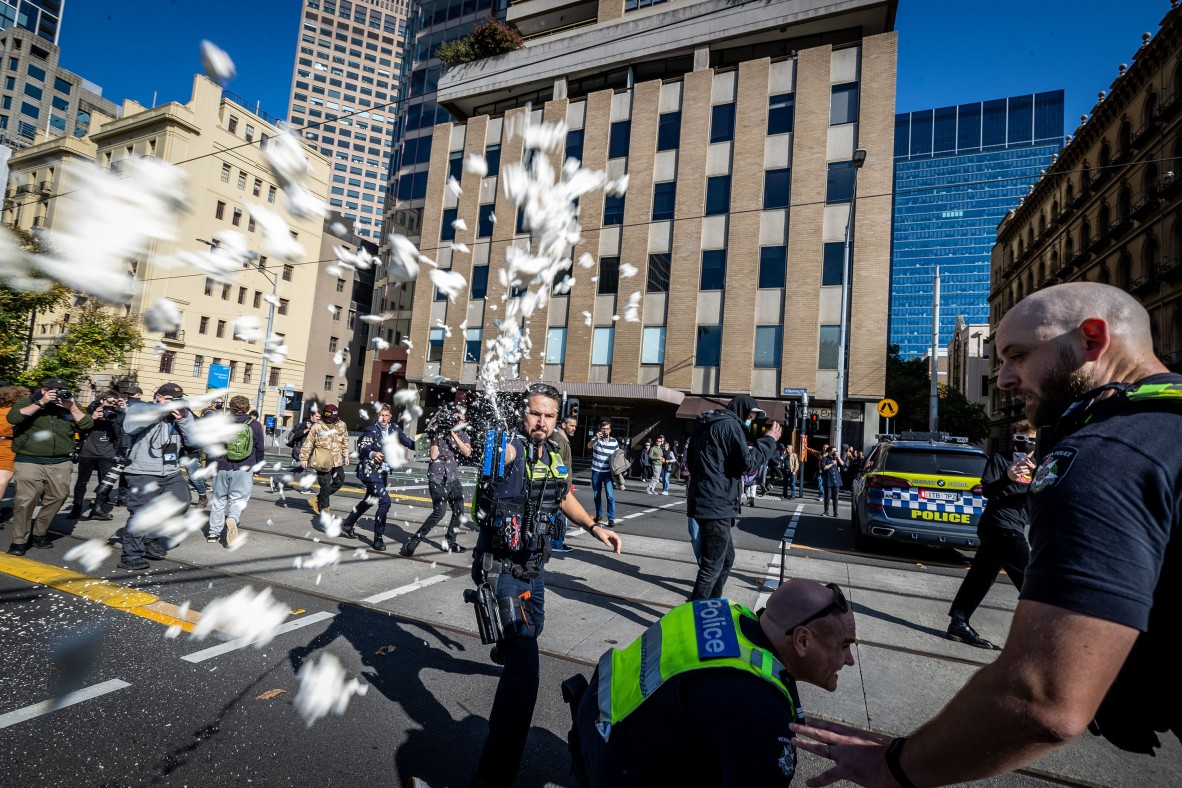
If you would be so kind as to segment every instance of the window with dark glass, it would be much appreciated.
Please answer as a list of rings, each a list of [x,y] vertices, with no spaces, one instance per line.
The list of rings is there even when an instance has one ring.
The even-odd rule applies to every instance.
[[[674,214],[676,198],[676,181],[671,181],[654,184],[654,192],[652,216],[652,221],[670,220],[674,218]]]
[[[707,182],[705,206],[705,212],[706,216],[724,214],[729,212],[730,205],[731,175],[715,176],[707,178]]]
[[[479,206],[477,234],[477,238],[484,238],[491,237],[493,232],[493,228],[495,221],[493,211],[494,207],[493,203]]]
[[[609,140],[609,147],[608,158],[619,158],[627,156],[630,142],[630,121],[620,121],[611,124]]]
[[[1007,102],[1004,98],[984,102],[982,112],[982,147],[986,148],[1004,146],[1006,141],[1006,131],[1007,115],[1006,108]]]
[[[789,207],[791,190],[791,168],[784,168],[765,171],[764,197],[763,206],[765,210]]]
[[[1032,95],[1010,97],[1008,104],[1007,140],[1010,145],[1032,142],[1033,137],[1034,113],[1034,101]]]
[[[449,154],[448,173],[450,178],[454,178],[458,182],[462,180],[463,151],[456,151]]]
[[[826,201],[830,204],[848,203],[852,201],[856,172],[853,161],[828,163],[827,182],[827,192]]]
[[[844,264],[844,242],[829,242],[824,244],[823,253],[822,286],[833,286],[842,284]]]
[[[840,327],[836,325],[821,325],[819,333],[818,362],[818,369],[837,369],[838,363],[838,352]]]
[[[951,152],[955,150],[957,142],[957,106],[938,108],[934,111],[933,140],[932,150],[936,153]]]
[[[713,105],[711,112],[710,143],[734,140],[735,103]]]
[[[794,128],[795,95],[792,93],[774,95],[769,97],[769,107],[767,127],[767,134],[772,135],[792,132]]]
[[[853,82],[833,86],[831,96],[830,125],[839,125],[857,122],[859,115],[859,83]]]
[[[472,268],[471,281],[471,300],[478,300],[486,298],[489,267],[488,265],[479,265]]]
[[[485,159],[488,169],[486,177],[496,177],[499,173],[499,168],[501,149],[499,144],[486,146]]]
[[[723,290],[725,286],[726,272],[726,249],[719,250],[703,250],[702,257],[700,283],[700,290],[705,291]]]
[[[455,232],[454,222],[456,221],[458,210],[457,208],[451,208],[442,210],[440,236],[440,241],[454,241],[455,237]]]
[[[760,248],[760,258],[758,280],[758,287],[762,289],[777,288],[784,288],[786,281],[786,246],[767,246]]]
[[[681,112],[677,111],[659,115],[657,151],[676,150],[679,146],[681,122]]]
[[[932,153],[932,140],[933,114],[931,110],[924,110],[911,113],[910,155],[926,155]]]
[[[436,363],[441,362],[443,354],[444,336],[444,330],[441,328],[431,328],[429,334],[429,343],[427,359],[428,363]]]
[[[722,325],[703,325],[697,327],[695,358],[695,366],[704,367],[716,367],[720,365],[722,330]]]
[[[605,196],[603,224],[606,226],[613,225],[619,225],[623,224],[625,204],[625,195],[609,195]]]
[[[975,150],[981,148],[981,106],[978,102],[973,104],[963,105],[958,108],[957,135],[957,150],[962,151]]]
[[[568,131],[565,149],[565,158],[581,161],[583,154],[584,134],[584,130],[580,129],[577,129]]]
[[[465,363],[478,363],[480,358],[482,339],[482,330],[479,328],[469,328],[466,330],[465,343]]]
[[[449,298],[448,294],[437,287],[434,289],[433,300],[437,302],[440,301],[447,301]],[[445,270],[451,270],[449,269],[442,269]]]
[[[618,293],[620,257],[601,257],[599,263],[599,269],[597,285],[597,292],[600,295],[614,294]]]
[[[668,253],[649,254],[647,276],[646,291],[652,293],[669,291],[671,259]]]
[[[755,333],[754,367],[775,369],[781,367],[782,333],[782,325],[770,325],[768,326],[756,326]]]

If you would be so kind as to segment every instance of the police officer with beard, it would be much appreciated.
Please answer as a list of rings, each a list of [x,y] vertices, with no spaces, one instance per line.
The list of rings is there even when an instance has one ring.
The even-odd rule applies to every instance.
[[[490,474],[483,477],[477,491],[478,540],[474,550],[473,577],[479,587],[488,582],[495,590],[495,596],[513,611],[513,621],[504,622],[504,636],[493,649],[493,659],[504,666],[489,717],[489,730],[471,786],[510,786],[514,781],[523,753],[538,693],[540,665],[537,639],[544,625],[544,565],[550,556],[549,537],[555,513],[560,510],[572,525],[577,525],[619,554],[622,542],[616,533],[597,525],[575,498],[568,495],[568,471],[551,436],[557,424],[561,395],[553,386],[539,383],[528,386],[523,414],[524,434],[493,434],[498,456]]]

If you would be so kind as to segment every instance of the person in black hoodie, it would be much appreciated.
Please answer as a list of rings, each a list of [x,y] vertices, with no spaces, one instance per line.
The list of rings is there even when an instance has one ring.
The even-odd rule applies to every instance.
[[[125,403],[115,390],[109,390],[87,407],[87,412],[94,420],[94,428],[84,432],[78,454],[78,473],[73,492],[73,503],[68,515],[68,519],[78,519],[82,515],[87,489],[91,476],[97,473],[100,485],[88,518],[95,520],[112,520],[112,505],[108,492],[103,492],[102,481],[115,465],[122,436],[122,421],[125,411]]]
[[[763,413],[753,398],[746,394],[733,397],[726,409],[713,410],[698,417],[697,428],[687,456],[690,479],[687,492],[688,516],[698,523],[701,555],[697,577],[690,600],[721,597],[735,555],[731,529],[740,513],[743,474],[754,472],[775,453],[782,430],[778,422],[773,423],[765,434],[748,447],[748,435]]]
[[[979,520],[977,531],[980,543],[971,565],[953,601],[949,614],[951,619],[947,634],[949,639],[985,649],[993,649],[994,645],[976,632],[969,624],[969,619],[983,600],[994,581],[999,570],[1003,568],[1017,589],[1021,590],[1025,570],[1030,558],[1030,549],[1026,535],[1029,524],[1028,500],[1031,478],[1024,476],[1015,481],[1007,473],[1019,454],[1031,455],[1035,447],[1035,430],[1028,421],[1023,421],[1014,426],[1013,453],[993,454],[982,475],[981,484],[987,504]]]

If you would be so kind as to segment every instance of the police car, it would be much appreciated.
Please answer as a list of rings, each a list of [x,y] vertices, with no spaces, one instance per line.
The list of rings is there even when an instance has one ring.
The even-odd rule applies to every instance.
[[[858,549],[870,549],[880,540],[895,540],[924,544],[978,547],[976,527],[985,505],[980,480],[989,455],[963,438],[952,438],[943,433],[905,433],[901,435],[878,435],[879,442],[867,457],[861,473],[853,482],[852,524]]]

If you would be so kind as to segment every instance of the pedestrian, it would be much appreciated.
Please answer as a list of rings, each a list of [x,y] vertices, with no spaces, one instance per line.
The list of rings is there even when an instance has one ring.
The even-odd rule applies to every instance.
[[[682,453],[680,441],[674,441],[671,446],[670,450],[667,454],[667,465],[669,466],[671,478],[681,478],[681,461]]]
[[[825,487],[825,478],[821,468],[824,460],[830,453],[830,447],[826,442],[819,452],[808,448],[808,454],[810,458],[816,460],[817,466],[816,480],[818,489],[819,500],[823,502],[826,500]]]
[[[662,447],[664,454],[664,462],[662,468],[662,495],[669,496],[670,480],[676,460],[676,454],[670,442],[662,438]]]
[[[130,517],[128,525],[122,529],[122,550],[119,568],[131,571],[141,571],[150,567],[146,559],[159,560],[165,557],[168,547],[163,540],[143,533],[130,527],[137,513],[163,495],[176,500],[178,517],[187,510],[191,502],[188,484],[182,470],[182,454],[186,447],[197,448],[190,438],[195,422],[194,414],[183,404],[184,391],[178,384],[169,382],[158,388],[154,396],[154,403],[160,407],[175,403],[160,420],[151,412],[152,405],[139,401],[129,402],[123,423],[124,444],[127,448],[126,480],[129,488],[127,506]]]
[[[651,455],[652,445],[652,440],[646,440],[642,448],[638,454],[638,461],[640,468],[642,481],[646,482],[646,492],[651,493],[649,490],[653,474],[653,468]]]
[[[842,475],[844,464],[837,448],[833,447],[829,452],[827,456],[823,456],[820,461],[821,469],[819,473],[823,478],[823,487],[824,515],[829,515],[832,506],[832,517],[838,517],[838,508],[839,494],[842,487]]]
[[[291,462],[286,474],[293,474],[301,469],[300,454],[304,442],[309,432],[320,424],[320,413],[316,410],[311,410],[306,418],[291,430],[286,441],[286,445],[290,450]],[[281,492],[284,488],[284,475],[269,477],[269,486],[271,493]]]
[[[131,384],[123,387],[123,397],[125,411],[134,404],[142,403],[143,390],[137,385]],[[115,498],[114,505],[118,507],[125,507],[129,491],[126,481],[126,470],[120,476],[117,488],[115,492]]]
[[[1173,667],[1182,577],[1178,540],[1182,501],[1182,376],[1172,373],[1156,358],[1150,316],[1126,291],[1091,281],[1042,287],[1009,309],[993,333],[999,387],[1024,403],[1026,420],[1042,429],[1037,464],[1026,456],[1015,460],[1006,473],[1013,482],[1030,475],[1030,558],[1006,644],[998,658],[980,669],[938,716],[910,736],[890,740],[815,720],[795,730],[810,751],[835,760],[833,768],[814,779],[819,786],[842,778],[861,784],[942,785],[980,780],[1022,768],[1091,729],[1121,749],[1152,756],[1161,745],[1160,732],[1182,735],[1182,679]]]
[[[693,516],[687,516],[687,529],[696,563],[700,564],[701,556],[700,528]],[[688,455],[692,438],[688,436],[682,447],[679,459],[680,473],[688,493],[691,479],[691,474],[689,468]]]
[[[472,452],[471,441],[461,419],[441,410],[436,427],[428,432],[430,439],[428,474],[429,490],[434,510],[414,536],[406,542],[400,552],[403,556],[411,556],[419,544],[443,518],[450,505],[451,517],[447,530],[447,551],[457,553],[464,552],[465,548],[457,542],[457,537],[463,516],[464,494],[459,472],[459,457],[471,457]]]
[[[93,419],[80,409],[66,383],[58,378],[47,378],[36,392],[14,401],[5,418],[13,428],[13,439],[15,492],[13,502],[13,532],[8,554],[24,555],[29,545],[47,550],[53,546],[47,534],[52,521],[69,494],[69,485],[73,467],[71,460],[75,450],[75,432],[93,427]],[[41,507],[34,523],[33,514],[40,500]]]
[[[209,504],[208,497],[209,490],[205,480],[206,474],[202,472],[206,466],[206,458],[205,453],[200,446],[184,447],[182,455],[182,468],[188,477],[189,483],[198,496],[197,505],[203,508],[208,508]],[[194,416],[199,419],[204,418],[224,411],[224,399],[219,397]]]
[[[1020,421],[1013,427],[1012,452],[992,455],[981,476],[982,495],[986,498],[986,504],[977,526],[979,544],[969,569],[960,586],[949,611],[950,623],[947,632],[949,639],[985,649],[993,649],[994,645],[976,632],[969,622],[972,615],[985,597],[1002,568],[1017,589],[1021,591],[1025,570],[1030,558],[1030,549],[1025,533],[1029,525],[1028,498],[1031,476],[1010,479],[1008,469],[1021,455],[1029,456],[1035,449],[1035,428],[1027,421]]]
[[[783,497],[789,500],[794,499],[797,493],[797,479],[800,469],[800,457],[796,454],[794,445],[789,444],[785,447],[781,467],[784,473],[783,486]],[[803,498],[803,485],[800,491]]]
[[[796,682],[805,682],[834,693],[840,670],[855,663],[851,649],[856,637],[854,614],[838,585],[794,578],[777,587],[759,613],[725,599],[706,599],[675,606],[628,647],[605,652],[588,686],[580,675],[564,684],[577,698],[569,746],[581,783],[589,788],[646,788],[650,786],[787,786],[795,775],[796,757],[790,724],[804,719],[803,703]],[[711,757],[686,757],[688,742]],[[704,640],[701,632],[713,632],[714,639]]]
[[[600,422],[598,431],[589,442],[587,448],[592,450],[592,485],[595,504],[595,523],[601,523],[604,512],[601,503],[601,497],[606,496],[606,511],[609,528],[616,527],[615,516],[615,503],[610,462],[613,453],[619,449],[619,442],[611,436],[612,429],[610,420],[605,419]]]
[[[232,419],[243,427],[238,434],[226,444],[226,452],[215,460],[217,469],[213,484],[207,542],[219,543],[224,529],[226,548],[234,547],[239,540],[238,527],[252,492],[254,469],[265,462],[265,437],[262,426],[257,420],[249,415],[250,402],[245,396],[237,395],[230,399],[229,410]]]
[[[773,422],[765,435],[754,441],[754,447],[748,449],[748,435],[763,413],[749,395],[736,395],[725,409],[714,410],[700,415],[688,458],[691,477],[687,493],[687,514],[696,520],[700,530],[701,554],[697,576],[690,599],[720,597],[735,556],[731,530],[740,512],[741,482],[744,474],[754,472],[776,449],[776,443],[781,434],[781,423]]]
[[[115,465],[122,444],[122,422],[125,411],[125,403],[115,390],[108,390],[87,407],[87,412],[92,418],[94,425],[90,430],[80,432],[81,444],[78,451],[77,478],[74,486],[72,507],[67,515],[69,519],[81,518],[85,502],[86,492],[91,476],[97,474],[99,482],[94,502],[89,513],[89,520],[113,520],[111,512],[113,506],[109,499],[109,492],[102,482]]]
[[[341,524],[342,533],[348,538],[356,538],[355,525],[362,515],[376,502],[377,506],[373,520],[373,550],[385,552],[384,534],[391,501],[387,488],[390,461],[387,455],[391,447],[387,444],[392,440],[397,440],[402,447],[413,454],[415,443],[392,419],[392,411],[390,405],[380,404],[377,411],[377,421],[364,430],[357,444],[358,460],[356,470],[357,477],[366,486],[366,494],[352,509]],[[325,511],[328,506],[322,506],[321,511]]]
[[[646,492],[651,495],[656,493],[657,485],[663,483],[667,495],[668,485],[665,476],[665,448],[663,436],[659,436],[654,444],[645,444],[649,447],[648,454],[650,469],[650,479]]]
[[[572,449],[570,441],[577,433],[577,416],[566,416],[552,435],[553,442],[558,445],[560,454],[567,469],[570,482],[568,486],[568,495],[573,495],[574,490],[573,479]],[[551,538],[551,553],[564,554],[572,552],[573,548],[565,543],[565,537],[568,525],[567,517],[560,509],[555,514],[555,525],[554,534]]]
[[[331,517],[331,497],[344,485],[344,468],[349,462],[349,438],[346,426],[339,420],[338,406],[330,404],[323,407],[321,422],[316,428],[310,429],[300,450],[300,463],[302,468],[310,468],[316,473],[319,489],[317,497],[309,500],[314,512]]]
[[[5,386],[0,388],[0,501],[2,501],[13,476],[15,457],[13,450],[13,426],[7,421],[7,416],[14,403],[30,393],[28,389],[20,386]],[[9,508],[0,509],[0,529],[13,515],[13,510]]]
[[[554,513],[560,508],[572,522],[618,553],[621,549],[620,536],[593,521],[569,490],[569,476],[556,446],[550,439],[557,422],[561,394],[551,385],[536,382],[527,388],[522,420],[525,434],[512,434],[503,454],[504,467],[479,488],[476,511],[480,532],[473,554],[472,576],[478,587],[492,593],[513,616],[493,650],[493,660],[504,665],[489,716],[489,730],[471,786],[510,786],[516,777],[531,724],[540,678],[540,663],[537,639],[544,627],[544,564],[548,555],[546,541]]]

